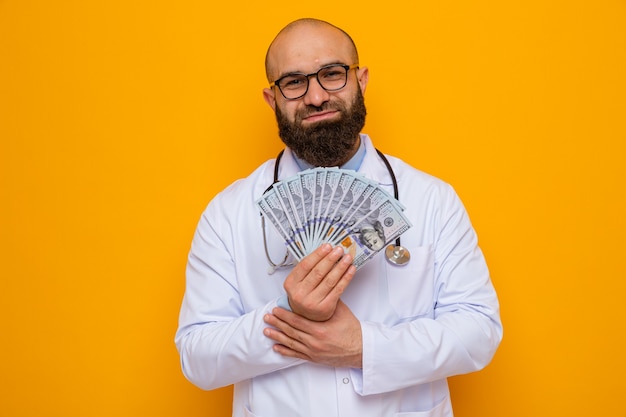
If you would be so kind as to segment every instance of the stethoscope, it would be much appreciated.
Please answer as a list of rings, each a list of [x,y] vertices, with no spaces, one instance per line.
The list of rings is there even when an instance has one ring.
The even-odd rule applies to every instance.
[[[385,257],[391,264],[401,266],[406,265],[410,259],[410,252],[401,245],[400,237],[396,237],[395,244],[388,245],[385,249]],[[273,262],[268,251],[264,216],[261,216],[261,220],[263,233],[263,238],[265,254],[270,266],[268,273],[273,274],[275,270],[284,267],[288,267],[294,265],[294,261],[288,262],[289,256],[289,251],[287,251],[284,258],[278,263]],[[392,180],[394,199],[399,200],[399,196],[397,180],[394,172],[387,158],[380,150],[376,149],[376,151],[384,163]],[[279,164],[285,150],[281,150],[276,158],[273,179],[273,183],[264,191],[267,192],[278,180]]]

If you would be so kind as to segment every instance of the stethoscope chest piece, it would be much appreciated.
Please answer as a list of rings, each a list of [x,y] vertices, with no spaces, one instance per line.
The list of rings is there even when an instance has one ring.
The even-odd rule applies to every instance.
[[[410,254],[407,249],[399,245],[390,244],[385,250],[385,255],[388,261],[392,264],[402,266],[409,262],[410,258]]]

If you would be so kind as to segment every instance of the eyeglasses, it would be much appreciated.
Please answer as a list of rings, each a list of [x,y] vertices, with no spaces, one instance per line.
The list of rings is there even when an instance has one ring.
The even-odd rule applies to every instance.
[[[320,68],[317,72],[308,74],[300,73],[290,73],[276,80],[270,84],[270,87],[277,86],[281,93],[286,99],[291,100],[299,99],[307,93],[309,86],[309,78],[315,76],[318,82],[323,89],[327,91],[336,91],[344,88],[347,83],[347,74],[349,70],[358,68],[358,64],[349,65],[337,64],[332,64]]]

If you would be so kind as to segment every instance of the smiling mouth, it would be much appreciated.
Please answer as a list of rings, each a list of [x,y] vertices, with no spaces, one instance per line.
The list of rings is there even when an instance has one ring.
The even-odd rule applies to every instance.
[[[312,123],[319,121],[326,120],[330,119],[335,117],[339,112],[335,110],[328,110],[330,111],[325,111],[312,114],[304,118],[303,117],[303,122]]]

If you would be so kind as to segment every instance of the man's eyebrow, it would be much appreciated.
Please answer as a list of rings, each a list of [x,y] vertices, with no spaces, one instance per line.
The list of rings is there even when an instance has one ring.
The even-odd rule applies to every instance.
[[[341,61],[333,61],[322,65],[317,68],[318,69],[314,71],[310,73],[309,73],[302,71],[291,71],[285,72],[280,74],[276,79],[277,80],[286,76],[293,75],[308,75],[313,74],[320,70],[322,68],[333,65],[349,65]]]

